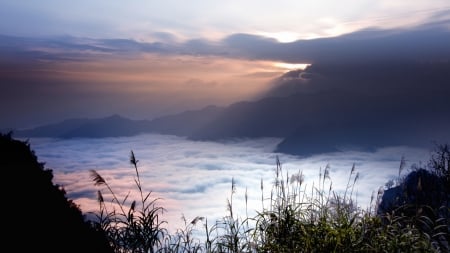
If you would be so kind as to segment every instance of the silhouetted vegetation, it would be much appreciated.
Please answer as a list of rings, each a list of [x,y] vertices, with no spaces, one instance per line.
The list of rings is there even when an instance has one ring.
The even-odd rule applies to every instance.
[[[274,182],[268,185],[261,181],[261,208],[254,217],[237,213],[233,206],[236,183],[232,177],[226,215],[219,220],[209,223],[207,217],[198,216],[190,221],[184,217],[184,226],[171,235],[166,228],[167,223],[163,217],[165,209],[157,204],[159,199],[153,197],[152,192],[144,193],[141,182],[138,163],[133,150],[130,155],[130,162],[134,169],[135,194],[130,193],[120,200],[111,186],[97,171],[91,170],[93,184],[101,187],[98,193],[99,208],[89,223],[84,220],[80,211],[72,201],[67,199],[62,188],[51,183],[52,171],[44,169],[30,149],[28,143],[15,140],[9,134],[1,136],[1,167],[6,173],[6,179],[15,179],[17,194],[7,194],[6,208],[14,219],[7,219],[9,231],[6,242],[12,242],[13,238],[26,242],[32,239],[39,244],[11,245],[20,249],[49,252],[174,252],[449,252],[450,230],[449,158],[450,154],[448,145],[437,145],[427,165],[413,165],[406,177],[401,174],[405,168],[403,158],[400,163],[398,177],[389,182],[372,198],[370,206],[365,210],[357,206],[354,193],[359,174],[354,165],[350,170],[345,192],[338,192],[333,189],[332,176],[328,166],[321,170],[316,184],[307,189],[302,171],[292,174],[284,170],[280,161],[276,160]],[[270,196],[264,196],[264,187],[270,187]],[[12,188],[8,188],[3,191],[9,193]]]
[[[239,216],[233,208],[233,197],[236,185],[232,177],[227,209],[228,213],[221,219],[210,225],[205,217],[197,216],[189,223],[184,216],[185,227],[178,229],[174,235],[168,234],[162,225],[166,221],[161,221],[159,215],[164,209],[154,204],[158,199],[149,200],[150,192],[140,204],[126,198],[119,202],[112,190],[95,170],[91,172],[95,184],[106,185],[112,196],[112,209],[107,212],[104,199],[99,197],[100,211],[97,222],[103,226],[110,236],[110,244],[115,246],[117,252],[351,252],[449,252],[448,242],[450,234],[448,180],[445,176],[448,171],[448,146],[439,146],[432,158],[428,169],[412,166],[412,171],[404,178],[399,177],[405,166],[402,159],[396,186],[392,183],[388,185],[395,195],[389,194],[384,195],[382,189],[372,199],[370,208],[364,210],[357,206],[354,197],[354,188],[359,176],[354,166],[351,168],[345,192],[339,193],[333,190],[329,166],[320,171],[318,185],[313,185],[311,189],[306,189],[302,172],[290,175],[282,169],[281,162],[277,159],[274,179],[269,197],[261,195],[262,208],[255,217]],[[136,157],[131,151],[131,162],[135,169],[137,189],[143,197]],[[195,237],[194,231],[199,224],[203,225],[204,237]],[[143,238],[144,225],[140,220],[147,220],[151,234]],[[144,211],[135,212],[139,205]],[[265,182],[261,181],[261,193]]]
[[[155,248],[161,248],[163,240],[167,233],[165,228],[162,226],[165,222],[160,219],[160,215],[163,213],[164,209],[156,205],[157,199],[151,199],[151,192],[144,195],[141,184],[137,165],[138,161],[135,157],[133,152],[131,152],[130,163],[134,165],[136,175],[135,182],[140,194],[140,201],[133,200],[129,206],[125,206],[127,205],[128,194],[123,200],[119,200],[106,180],[94,170],[91,171],[92,178],[96,185],[106,186],[109,192],[112,196],[113,210],[109,211],[105,203],[102,192],[98,190],[98,200],[100,207],[100,212],[96,215],[97,219],[96,225],[102,229],[108,235],[110,243],[116,252],[155,252]]]
[[[3,217],[3,247],[13,252],[96,252],[113,252],[102,230],[96,230],[85,220],[81,211],[72,200],[67,199],[66,193],[62,187],[52,183],[53,175],[51,170],[45,169],[43,163],[38,162],[37,158],[27,142],[16,140],[9,134],[0,134],[0,167],[2,171]]]
[[[383,219],[383,223],[389,223],[389,218],[395,217],[399,219],[399,224],[403,227],[412,226],[426,236],[433,245],[445,252],[449,252],[450,232],[450,179],[449,175],[450,155],[449,145],[437,145],[428,163],[422,166],[416,165],[412,166],[410,172],[404,177],[399,177],[402,169],[400,166],[399,175],[395,186],[393,181],[388,185],[378,209],[378,213]]]

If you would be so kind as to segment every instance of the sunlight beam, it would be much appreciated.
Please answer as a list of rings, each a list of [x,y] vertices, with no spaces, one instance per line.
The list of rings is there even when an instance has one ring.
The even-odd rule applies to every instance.
[[[293,70],[304,70],[308,67],[312,65],[311,64],[305,63],[293,63],[279,62],[275,62],[273,65],[278,68],[280,68],[286,70],[292,71]]]

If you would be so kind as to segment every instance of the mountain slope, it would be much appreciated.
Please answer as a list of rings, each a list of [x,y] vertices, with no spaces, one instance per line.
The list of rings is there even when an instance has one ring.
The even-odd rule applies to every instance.
[[[116,115],[100,119],[84,119],[68,120],[60,123],[17,132],[15,135],[29,137],[44,136],[65,138],[82,137],[91,138],[129,136],[144,133],[157,133],[184,136],[194,140],[208,140],[213,141],[231,138],[242,138],[275,137],[284,138],[275,151],[299,155],[306,155],[352,148],[367,149],[395,145],[412,145],[419,146],[430,145],[434,141],[444,142],[450,139],[450,101],[448,97],[450,90],[446,80],[450,80],[450,63],[424,63],[406,64],[392,63],[381,66],[376,65],[323,65],[317,64],[303,71],[295,71],[285,74],[277,80],[277,85],[264,97],[254,101],[239,102],[224,108],[212,106],[148,120],[131,120]]]
[[[448,96],[450,89],[446,81],[450,79],[450,63],[419,63],[404,62],[400,63],[387,63],[382,66],[377,64],[353,65],[314,65],[304,71],[295,71],[286,74],[277,81],[277,86],[257,101],[237,103],[226,108],[219,117],[189,137],[196,140],[213,140],[240,137],[261,137],[272,136],[284,138],[276,151],[287,153],[305,155],[316,153],[334,151],[349,148],[359,148],[368,149],[393,145],[431,145],[432,141],[449,140],[450,116],[450,103]]]
[[[177,114],[156,118],[150,121],[146,130],[149,132],[155,132],[164,134],[168,134],[182,136],[189,136],[202,127],[208,124],[217,118],[225,109],[220,107],[214,106],[208,106],[198,110],[194,110],[182,112]]]
[[[17,251],[32,252],[84,252],[89,253],[114,252],[103,233],[90,225],[86,220],[78,206],[71,200],[67,198],[64,188],[60,185],[54,184],[52,170],[44,168],[44,164],[35,155],[29,143],[13,139],[10,134],[0,134],[0,163],[3,177],[11,182],[2,184],[1,189],[5,193],[4,200],[10,208],[14,208],[14,214],[5,219],[1,226],[9,232],[3,235],[4,247],[21,248]],[[17,240],[22,240],[19,244]]]
[[[361,148],[368,149],[392,145],[427,145],[434,141],[445,142],[450,139],[450,84],[450,43],[449,20],[444,18],[439,21],[402,29],[367,29],[339,36],[282,43],[256,35],[244,34],[234,34],[212,44],[207,41],[191,41],[177,45],[177,51],[194,54],[289,63],[309,63],[309,68],[285,73],[271,83],[272,89],[252,101],[238,102],[225,108],[209,107],[200,110],[188,111],[151,120],[136,121],[116,116],[102,119],[74,120],[25,131],[18,131],[17,135],[65,137],[104,137],[125,136],[151,132],[184,136],[197,140],[216,140],[239,137],[278,137],[284,139],[278,146],[277,151],[295,154],[307,154],[339,150],[347,148]],[[67,48],[106,52],[110,50],[129,52],[165,52],[163,45],[156,43],[142,43],[130,40],[98,40],[94,43],[81,43],[75,38],[61,38],[53,41],[55,52]],[[15,37],[0,36],[6,42],[0,43],[10,60],[14,59],[33,45],[45,45],[43,40],[19,39],[16,47],[11,45]]]
[[[105,118],[87,119],[69,119],[58,123],[41,126],[34,128],[15,131],[15,136],[22,137],[45,137],[68,138],[95,138],[114,137],[131,136],[143,133],[154,133],[169,134],[183,136],[188,136],[197,129],[215,119],[223,110],[223,108],[213,106],[209,106],[199,110],[187,111],[177,114],[160,117],[152,120],[133,120],[117,115],[113,115]]]
[[[96,119],[90,119],[86,118],[80,119],[70,119],[62,121],[63,122],[38,127],[30,129],[18,130],[14,132],[15,136],[22,137],[47,137],[70,138],[78,137],[95,138],[106,137],[129,136],[140,133],[145,130],[147,123],[148,122],[143,120],[139,121],[127,119],[118,115],[113,115],[108,117]]]

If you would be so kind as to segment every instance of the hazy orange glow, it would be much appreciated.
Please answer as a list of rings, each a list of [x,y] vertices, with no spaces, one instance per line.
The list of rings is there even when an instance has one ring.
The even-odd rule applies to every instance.
[[[257,61],[237,59],[230,59],[213,56],[172,56],[152,54],[145,54],[133,57],[113,57],[103,56],[99,59],[84,61],[70,61],[51,66],[42,67],[40,71],[48,78],[54,80],[78,83],[76,88],[91,92],[126,93],[150,97],[157,94],[161,96],[168,96],[172,99],[193,100],[221,105],[228,104],[239,100],[251,98],[264,92],[269,88],[269,82],[285,72],[295,68],[303,68],[306,64],[298,64],[276,63],[269,61]]]

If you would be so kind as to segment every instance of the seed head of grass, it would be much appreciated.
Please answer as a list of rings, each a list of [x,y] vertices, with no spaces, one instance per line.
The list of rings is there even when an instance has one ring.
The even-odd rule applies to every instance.
[[[90,170],[91,177],[94,182],[94,185],[97,186],[104,185],[106,184],[106,180],[99,174],[94,170]]]

